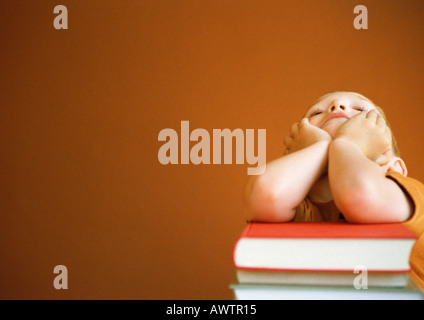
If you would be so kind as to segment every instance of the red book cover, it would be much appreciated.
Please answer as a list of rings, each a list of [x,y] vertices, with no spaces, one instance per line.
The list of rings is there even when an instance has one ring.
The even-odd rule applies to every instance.
[[[357,224],[345,223],[323,222],[312,223],[304,222],[278,223],[268,223],[250,222],[240,237],[259,238],[315,238],[336,239],[340,238],[363,239],[383,238],[390,239],[416,239],[416,235],[409,229],[400,223],[384,224]]]

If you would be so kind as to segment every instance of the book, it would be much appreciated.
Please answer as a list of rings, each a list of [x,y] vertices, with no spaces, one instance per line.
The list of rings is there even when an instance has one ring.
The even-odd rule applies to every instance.
[[[293,271],[258,270],[244,269],[235,269],[235,277],[238,283],[243,284],[283,285],[322,286],[353,286],[355,279],[360,273],[348,272],[329,272]],[[404,272],[367,272],[367,283],[368,287],[379,288],[389,287],[396,288],[401,288],[407,286],[410,279],[408,273]]]
[[[366,268],[367,272],[404,273],[410,271],[409,258],[413,246],[416,240],[416,235],[401,223],[387,224],[358,224],[327,222],[308,223],[304,222],[276,223],[264,223],[250,222],[237,241],[233,251],[233,262],[236,269],[255,270],[313,271],[352,272],[359,267]]]
[[[236,300],[424,300],[424,295],[411,280],[408,285],[402,288],[379,288],[357,289],[351,286],[343,287],[319,286],[299,286],[253,285],[233,283],[229,286],[233,291]]]

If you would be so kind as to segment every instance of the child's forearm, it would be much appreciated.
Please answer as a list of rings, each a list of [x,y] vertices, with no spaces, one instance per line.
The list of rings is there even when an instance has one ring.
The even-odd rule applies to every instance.
[[[313,184],[320,178],[327,168],[328,151],[329,141],[319,141],[308,147],[280,158],[269,163],[264,174],[256,177],[249,183],[246,191],[247,209],[246,216],[247,220],[278,222],[289,221],[293,219],[297,208],[306,197]]]
[[[407,220],[412,211],[412,207],[409,199],[395,182],[385,177],[385,169],[364,156],[360,148],[345,138],[336,138],[331,143],[329,149],[329,159],[328,172],[331,191],[336,205],[343,214],[347,221],[357,223],[382,223],[399,222]]]

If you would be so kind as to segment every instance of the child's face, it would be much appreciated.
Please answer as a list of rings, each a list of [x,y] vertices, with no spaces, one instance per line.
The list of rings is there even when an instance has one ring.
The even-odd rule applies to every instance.
[[[379,112],[374,104],[355,93],[351,92],[336,92],[327,94],[318,99],[318,101],[306,112],[305,117],[308,118],[311,124],[322,129],[334,137],[339,127],[350,118],[363,111],[367,112],[371,110],[376,110],[378,114]]]

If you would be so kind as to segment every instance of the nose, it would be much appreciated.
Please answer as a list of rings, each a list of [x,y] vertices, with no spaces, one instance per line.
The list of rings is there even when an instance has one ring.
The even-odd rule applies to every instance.
[[[336,100],[332,102],[329,106],[330,111],[332,112],[340,110],[346,110],[346,108],[342,103],[341,101]]]

